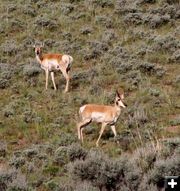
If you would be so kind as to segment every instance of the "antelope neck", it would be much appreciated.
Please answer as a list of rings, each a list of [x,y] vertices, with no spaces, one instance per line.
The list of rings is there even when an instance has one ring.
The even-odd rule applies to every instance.
[[[41,62],[43,59],[42,52],[40,51],[38,55],[36,52],[36,56],[40,59]]]

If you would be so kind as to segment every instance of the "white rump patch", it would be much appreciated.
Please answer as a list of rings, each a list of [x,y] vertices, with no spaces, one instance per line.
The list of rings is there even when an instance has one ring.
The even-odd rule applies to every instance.
[[[82,113],[84,110],[86,106],[85,104],[84,106],[80,107],[79,113]]]
[[[63,55],[62,57],[62,61],[67,64],[69,64],[73,62],[73,58],[71,56],[67,55]]]
[[[73,61],[73,59],[70,55],[69,57],[70,63],[74,62]]]

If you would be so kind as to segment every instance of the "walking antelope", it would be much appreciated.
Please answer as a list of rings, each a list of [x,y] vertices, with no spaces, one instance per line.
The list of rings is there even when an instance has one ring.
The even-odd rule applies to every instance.
[[[48,84],[48,80],[49,72],[51,73],[51,77],[55,91],[57,89],[56,86],[54,78],[54,72],[60,70],[65,78],[66,79],[66,83],[65,92],[67,92],[69,88],[69,79],[70,81],[69,71],[71,67],[72,61],[73,63],[73,59],[72,57],[68,55],[56,54],[43,54],[42,49],[43,46],[34,46],[35,50],[35,53],[37,61],[40,63],[41,67],[41,68],[45,70],[46,79],[46,83],[45,87],[47,91]]]
[[[82,143],[83,141],[83,136],[82,132],[85,126],[87,126],[89,123],[94,122],[101,123],[102,125],[99,135],[98,140],[97,138],[96,146],[98,146],[99,141],[105,129],[106,125],[110,125],[114,135],[115,138],[117,134],[116,132],[115,125],[115,124],[121,112],[121,107],[125,108],[126,106],[122,101],[124,98],[124,94],[119,94],[118,90],[117,92],[116,90],[115,104],[114,106],[102,105],[92,104],[88,104],[81,107],[80,106],[79,113],[79,114],[81,118],[81,123],[80,121],[77,125],[78,133],[78,139],[81,139]]]

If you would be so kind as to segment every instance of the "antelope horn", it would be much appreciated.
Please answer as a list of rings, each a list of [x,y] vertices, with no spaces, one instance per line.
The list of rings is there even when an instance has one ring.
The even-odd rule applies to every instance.
[[[116,94],[119,98],[120,96],[120,95],[118,91],[116,89]]]
[[[41,46],[39,47],[44,47],[44,43],[45,42],[41,43]]]

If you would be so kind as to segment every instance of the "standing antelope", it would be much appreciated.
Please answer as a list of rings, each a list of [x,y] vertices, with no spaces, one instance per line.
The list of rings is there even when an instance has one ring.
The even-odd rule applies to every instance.
[[[115,124],[121,112],[121,107],[125,108],[126,106],[122,101],[124,98],[124,93],[120,94],[118,93],[120,92],[116,91],[115,105],[113,106],[104,105],[90,104],[85,105],[81,107],[80,106],[79,112],[80,118],[81,116],[82,121],[77,124],[78,134],[78,139],[81,139],[82,143],[83,141],[83,136],[82,132],[84,127],[88,125],[89,123],[93,122],[102,123],[102,126],[100,131],[99,136],[96,143],[96,146],[98,146],[99,141],[105,129],[106,125],[110,125],[114,135],[115,138],[117,134],[116,132],[115,125]]]
[[[73,59],[72,57],[68,55],[56,54],[43,54],[41,48],[44,46],[34,46],[35,49],[35,53],[37,61],[40,63],[41,67],[41,68],[45,70],[46,79],[46,83],[45,87],[47,91],[48,84],[48,80],[49,72],[51,73],[51,77],[55,91],[57,89],[56,86],[54,78],[54,72],[60,70],[65,78],[66,79],[66,83],[65,92],[67,92],[69,88],[69,79],[70,81],[69,71],[71,67],[72,61],[73,63]]]

